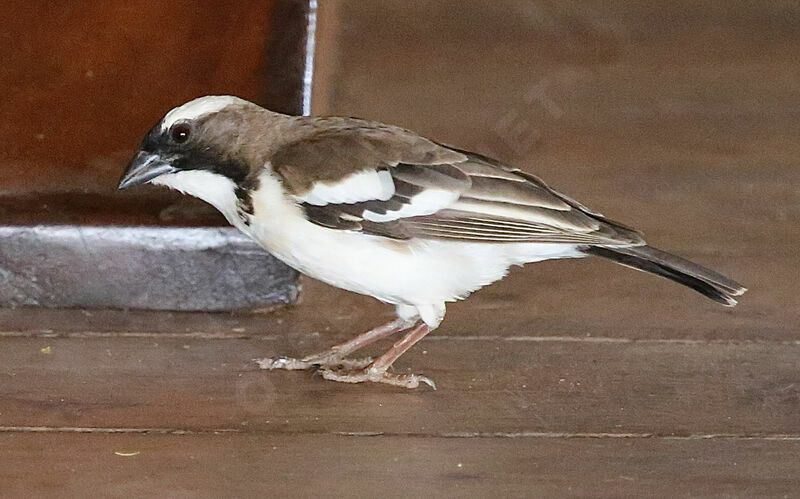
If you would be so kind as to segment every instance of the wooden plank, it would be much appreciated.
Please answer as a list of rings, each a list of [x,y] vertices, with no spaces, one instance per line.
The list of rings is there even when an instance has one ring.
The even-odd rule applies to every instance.
[[[410,434],[415,435],[501,435],[525,433],[630,433],[662,435],[800,435],[800,343],[547,341],[528,339],[431,338],[409,353],[397,366],[400,373],[411,367],[435,379],[441,389],[409,391],[378,385],[353,386],[326,382],[306,372],[269,372],[256,370],[249,359],[262,356],[308,352],[323,346],[319,336],[224,340],[156,336],[127,338],[3,338],[0,356],[0,427],[85,427],[168,428],[185,430],[248,429],[277,432]]]
[[[797,3],[710,2],[660,1],[597,3],[586,0],[559,3],[529,2],[513,6],[452,0],[413,5],[397,0],[384,0],[364,5],[336,0],[339,23],[335,38],[320,47],[320,55],[339,63],[328,71],[331,88],[318,103],[318,113],[346,113],[392,122],[425,133],[445,142],[475,148],[522,164],[565,189],[577,174],[585,174],[587,189],[607,175],[624,170],[629,173],[702,171],[714,166],[759,169],[770,164],[792,170],[800,150],[800,108],[796,53],[800,50]],[[738,202],[727,207],[735,212],[745,205]],[[723,173],[720,184],[731,180]]]
[[[597,439],[508,438],[504,439],[462,438],[351,437],[324,435],[221,434],[217,435],[45,434],[0,434],[0,480],[3,497],[55,497],[92,495],[105,497],[166,495],[170,497],[465,497],[688,497],[794,497],[800,484],[800,443],[793,441],[733,440]]]

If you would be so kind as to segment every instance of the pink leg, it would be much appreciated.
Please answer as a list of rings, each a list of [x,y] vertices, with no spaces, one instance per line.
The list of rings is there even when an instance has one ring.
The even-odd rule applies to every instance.
[[[336,352],[343,357],[348,355],[383,338],[387,337],[407,329],[413,325],[415,321],[410,321],[406,319],[398,318],[386,324],[377,327],[341,344],[333,346],[330,350]]]
[[[384,372],[402,355],[430,332],[430,328],[423,323],[418,325],[405,335],[402,339],[398,341],[387,351],[372,363],[370,370]]]
[[[368,381],[383,383],[409,388],[417,388],[422,381],[435,389],[435,383],[429,378],[417,374],[402,375],[389,373],[388,370],[399,357],[428,334],[431,330],[426,324],[422,323],[410,330],[402,339],[397,342],[386,352],[368,366],[354,369],[350,368],[335,370],[326,366],[321,369],[322,376],[326,379],[340,382],[357,383]]]
[[[379,326],[343,343],[333,346],[328,350],[307,356],[300,359],[280,357],[261,359],[255,359],[261,369],[303,370],[319,366],[329,367],[362,368],[372,363],[372,358],[350,360],[343,358],[354,352],[379,340],[407,329],[415,323],[407,319],[398,318],[386,324]]]

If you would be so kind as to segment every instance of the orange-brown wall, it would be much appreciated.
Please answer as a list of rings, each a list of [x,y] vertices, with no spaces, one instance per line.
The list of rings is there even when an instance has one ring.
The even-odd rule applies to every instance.
[[[0,8],[0,178],[0,193],[76,190],[112,190],[123,164],[146,130],[169,108],[201,94],[229,93],[258,101],[265,93],[265,53],[273,1],[261,0],[170,2],[148,0],[55,2],[40,0],[5,0]]]

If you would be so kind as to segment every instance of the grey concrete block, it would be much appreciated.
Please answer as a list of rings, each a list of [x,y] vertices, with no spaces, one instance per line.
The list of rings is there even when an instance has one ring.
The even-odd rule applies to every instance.
[[[254,308],[294,302],[298,293],[297,272],[281,263],[236,229],[229,227],[189,227],[53,225],[0,226],[0,306],[17,306],[129,308],[186,311],[217,311]]]

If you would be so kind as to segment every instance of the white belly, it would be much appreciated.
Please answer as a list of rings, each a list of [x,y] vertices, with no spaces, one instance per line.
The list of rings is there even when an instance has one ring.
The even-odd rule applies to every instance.
[[[322,227],[308,221],[304,218],[300,207],[269,187],[269,181],[265,181],[253,201],[255,213],[248,227],[237,220],[236,225],[259,242],[274,255],[289,265],[310,276],[335,286],[374,297],[387,303],[415,305],[437,304],[463,298],[471,292],[504,277],[510,265],[549,259],[582,256],[572,245],[523,243],[506,244],[469,243],[434,240],[395,241],[380,237]]]

